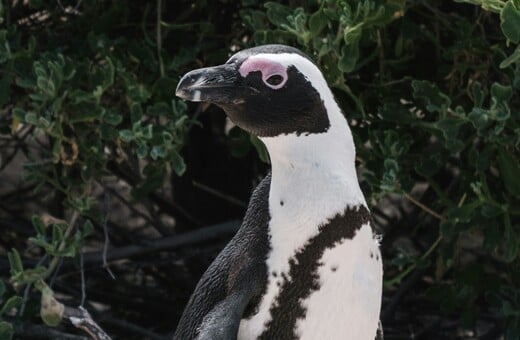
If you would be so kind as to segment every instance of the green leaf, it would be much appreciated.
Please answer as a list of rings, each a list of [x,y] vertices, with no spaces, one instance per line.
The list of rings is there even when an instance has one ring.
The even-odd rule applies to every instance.
[[[187,105],[185,101],[181,100],[172,100],[171,104],[172,106],[172,110],[174,114],[174,117],[178,118],[185,115],[187,111]]]
[[[492,97],[496,98],[497,102],[501,103],[502,102],[507,102],[511,99],[513,94],[512,87],[510,86],[505,86],[498,83],[493,83],[491,89],[491,91]]]
[[[263,5],[267,9],[266,14],[270,22],[279,27],[288,23],[287,19],[292,13],[291,9],[288,7],[275,2],[268,2]]]
[[[253,135],[250,135],[250,140],[253,145],[255,148],[261,161],[262,161],[266,163],[270,163],[269,155],[267,149],[262,141],[257,137]]]
[[[166,150],[164,146],[153,146],[150,152],[150,155],[154,161],[160,158],[164,158],[166,155]]]
[[[122,141],[126,142],[130,142],[135,139],[133,131],[129,130],[120,130],[119,133],[119,137],[120,137]]]
[[[147,114],[153,116],[169,116],[171,113],[171,107],[165,102],[158,102],[153,105],[148,107],[147,110]]]
[[[449,108],[451,104],[451,100],[446,94],[442,93],[436,85],[428,81],[424,81],[414,80],[412,83],[413,93],[413,97],[417,99],[423,99],[426,104],[426,108],[429,112],[433,112],[444,113]]]
[[[134,103],[133,105],[132,103],[130,110],[130,114],[131,122],[134,123],[140,121],[141,117],[142,119],[143,113],[142,106],[138,103]]]
[[[84,238],[88,236],[93,233],[94,227],[91,221],[92,220],[87,219],[85,222],[81,231],[81,238]]]
[[[520,43],[520,9],[516,8],[511,0],[505,4],[505,5],[500,14],[501,24],[501,28],[503,33],[507,39],[515,43]]]
[[[138,142],[138,147],[136,151],[137,155],[140,159],[143,159],[147,157],[148,153],[148,146],[143,142]]]
[[[133,102],[142,103],[149,99],[151,95],[150,91],[149,91],[145,85],[132,83],[128,85],[127,92],[128,99]]]
[[[49,98],[55,97],[56,93],[56,90],[55,85],[51,79],[44,78],[40,76],[37,80],[37,85],[41,91],[43,91]]]
[[[489,120],[489,111],[487,110],[474,107],[472,111],[468,114],[468,118],[475,128],[479,130],[483,129],[487,124]]]
[[[475,201],[467,203],[459,207],[452,208],[447,212],[447,216],[449,221],[454,224],[463,223],[467,223],[471,221],[476,212],[476,208],[480,205],[480,201],[476,200]]]
[[[65,225],[61,224],[53,224],[52,241],[53,244],[58,245],[64,240],[64,230],[66,227]]]
[[[388,157],[384,162],[384,172],[381,180],[380,187],[383,192],[395,192],[397,187],[398,182],[397,178],[399,170],[399,165],[397,161]]]
[[[23,272],[23,266],[21,258],[17,250],[13,248],[10,253],[9,251],[8,254],[8,258],[10,265],[10,270],[11,276],[14,276],[22,272]]]
[[[111,125],[116,126],[120,124],[123,120],[123,118],[121,114],[120,114],[109,112],[104,115],[103,120],[107,123]]]
[[[499,66],[502,69],[506,68],[513,64],[517,62],[520,62],[520,45],[518,45],[512,54],[501,62]]]
[[[56,247],[48,242],[43,236],[41,237],[29,237],[29,241],[33,244],[37,246],[41,247],[47,251],[48,252],[54,252],[54,251]]]
[[[520,164],[518,158],[519,157],[515,157],[503,147],[498,148],[498,163],[502,180],[507,191],[516,196],[520,198]],[[519,155],[516,152],[515,155]]]
[[[38,215],[34,215],[32,218],[32,223],[34,227],[37,234],[38,235],[45,235],[45,225],[42,219]]]
[[[13,326],[9,323],[5,321],[0,321],[0,339],[4,340],[8,340],[12,339],[13,333],[14,335],[14,330]]]
[[[10,311],[15,308],[19,308],[21,306],[22,302],[22,297],[18,296],[11,296],[4,304],[2,307],[2,309],[0,311],[0,317],[4,315]]]
[[[346,44],[349,45],[358,45],[362,36],[362,27],[361,25],[357,25],[357,26],[345,28],[344,32],[343,33],[343,38]]]
[[[141,132],[142,132],[143,139],[144,138],[148,140],[152,139],[153,135],[153,125],[151,124],[149,124],[143,128]]]
[[[359,58],[359,42],[353,42],[350,44],[342,46],[340,57],[338,64],[338,68],[343,72],[347,73],[353,71],[356,65]]]
[[[101,120],[105,113],[105,108],[101,106],[94,103],[83,103],[74,107],[78,109],[70,113],[69,120],[70,123],[93,122],[97,120]]]
[[[443,119],[435,123],[434,126],[441,131],[443,136],[446,147],[450,152],[455,153],[461,150],[464,146],[463,142],[458,138],[459,130],[460,126],[464,123],[462,120],[454,118],[446,118],[448,119]]]
[[[12,109],[12,113],[13,117],[19,120],[20,121],[25,121],[25,117],[26,113],[25,110],[24,110],[20,108],[16,108],[16,107]]]
[[[316,36],[324,29],[327,24],[328,20],[322,9],[320,9],[311,15],[309,19],[309,28],[312,36]]]
[[[166,174],[166,168],[162,162],[160,163],[151,163],[146,166],[143,171],[145,178],[143,182],[142,182],[132,190],[132,194],[134,197],[139,199],[144,197],[155,190],[159,188],[163,185]]]
[[[64,312],[64,305],[57,301],[52,290],[47,286],[45,285],[43,289],[41,290],[40,315],[45,324],[52,327],[55,327],[59,325],[63,316]]]
[[[24,119],[26,123],[33,125],[37,125],[38,123],[38,117],[36,113],[32,112],[28,112],[25,116]]]
[[[184,173],[186,169],[186,165],[183,158],[182,157],[176,150],[172,150],[171,159],[171,161],[172,167],[174,171],[178,176],[182,176]]]
[[[504,213],[504,209],[502,207],[495,205],[487,203],[483,203],[480,209],[482,216],[490,218],[496,217],[501,215]]]
[[[482,86],[480,82],[476,81],[472,84],[471,89],[472,89],[473,101],[476,107],[482,107],[484,101],[485,95],[482,89]]]
[[[518,254],[519,250],[519,246],[520,240],[515,230],[511,224],[509,213],[505,211],[504,216],[504,227],[505,225],[504,237],[505,245],[504,260],[509,263],[515,260]]]

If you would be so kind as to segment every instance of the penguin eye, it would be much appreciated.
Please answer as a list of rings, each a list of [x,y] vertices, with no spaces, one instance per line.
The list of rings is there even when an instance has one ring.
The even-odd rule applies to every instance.
[[[279,74],[273,74],[264,79],[265,84],[270,87],[274,89],[278,89],[282,87],[284,84],[286,79],[285,79],[283,75]]]

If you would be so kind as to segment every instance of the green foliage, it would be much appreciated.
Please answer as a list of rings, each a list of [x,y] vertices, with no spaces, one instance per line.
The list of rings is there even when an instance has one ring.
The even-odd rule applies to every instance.
[[[94,227],[103,225],[106,216],[92,189],[111,175],[130,183],[134,200],[143,200],[156,193],[168,179],[179,180],[191,165],[183,160],[183,149],[193,122],[188,116],[191,107],[173,96],[180,75],[192,68],[224,62],[231,50],[267,43],[281,43],[296,46],[311,56],[321,68],[352,127],[369,200],[374,206],[382,198],[397,195],[415,206],[416,219],[397,221],[383,242],[385,262],[385,287],[390,291],[417,268],[427,271],[429,278],[422,293],[438,305],[439,313],[455,316],[465,328],[472,329],[480,314],[492,315],[506,324],[505,339],[518,339],[520,332],[520,178],[520,1],[466,0],[451,2],[408,2],[400,0],[318,0],[282,2],[242,1],[218,1],[218,5],[233,6],[233,23],[221,23],[215,8],[203,1],[178,3],[182,10],[161,18],[160,2],[107,2],[100,0],[84,1],[79,16],[56,9],[55,2],[46,0],[0,4],[0,73],[0,135],[20,144],[27,161],[24,165],[24,183],[30,183],[63,208],[63,215],[51,219],[43,211],[31,219],[35,231],[28,241],[50,260],[39,265],[24,266],[24,253],[13,248],[9,253],[11,291],[1,286],[0,338],[12,336],[13,328],[2,316],[22,303],[15,291],[32,283],[47,303],[55,297],[46,284],[62,259],[77,258]],[[233,128],[228,135],[230,154],[241,158],[256,150],[262,161],[269,158],[259,139]],[[421,246],[417,252],[393,248],[391,242],[394,230],[403,230]],[[40,309],[45,320],[52,325],[59,323],[59,312]],[[462,244],[471,235],[477,235],[477,249],[468,249]],[[36,12],[45,13],[41,20],[23,20]],[[227,35],[214,22],[227,27]],[[0,154],[9,162],[8,152]],[[417,187],[423,190],[417,199]]]
[[[14,309],[18,309],[22,302],[21,297],[15,295],[8,298],[5,297],[6,289],[4,282],[0,280],[0,300],[1,304],[0,311],[0,339],[11,339],[13,335],[14,331],[12,324],[4,320],[3,319],[6,314],[10,312]]]
[[[24,136],[24,155],[29,161],[24,164],[24,182],[37,186],[37,190],[49,192],[48,198],[58,200],[66,211],[67,221],[48,216],[45,211],[31,219],[36,233],[28,241],[52,259],[47,264],[26,268],[18,251],[13,248],[8,255],[11,267],[10,282],[15,289],[34,283],[42,285],[56,270],[63,258],[78,258],[86,237],[93,231],[93,223],[102,223],[103,219],[92,190],[93,186],[104,182],[104,178],[116,168],[134,167],[138,163],[141,167],[133,178],[125,179],[135,184],[134,193],[137,200],[161,187],[172,170],[179,177],[186,171],[186,165],[180,151],[185,142],[189,121],[186,103],[174,97],[175,88],[183,67],[201,48],[197,46],[184,49],[176,55],[168,55],[160,49],[161,37],[153,41],[146,29],[137,35],[140,41],[127,37],[120,25],[146,25],[147,15],[151,8],[148,4],[142,18],[130,18],[126,3],[113,4],[108,10],[104,1],[90,1],[81,9],[85,12],[78,15],[57,8],[52,0],[24,3],[8,2],[9,11],[0,6],[1,18],[10,24],[0,28],[0,105],[2,112],[0,123],[0,134],[16,139]],[[161,35],[184,29],[161,22]],[[42,312],[42,317],[47,324],[56,326],[59,321],[51,314]],[[12,334],[12,327],[2,322],[0,329],[1,334]],[[49,291],[40,289],[43,299],[49,303]],[[12,309],[13,297],[5,302],[5,308]],[[35,21],[26,19],[33,13],[41,18]],[[13,20],[20,20],[20,25],[12,24]]]

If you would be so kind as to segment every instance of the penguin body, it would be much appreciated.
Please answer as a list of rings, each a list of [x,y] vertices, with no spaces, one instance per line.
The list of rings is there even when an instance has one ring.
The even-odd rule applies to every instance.
[[[371,340],[376,337],[381,304],[382,266],[378,243],[371,226],[371,218],[357,180],[354,142],[347,123],[320,71],[310,59],[296,49],[280,45],[267,45],[239,52],[223,65],[190,72],[181,79],[177,92],[180,97],[191,100],[212,102],[223,108],[236,124],[259,137],[268,148],[273,170],[260,184],[253,194],[242,227],[202,277],[183,314],[174,339],[333,339]]]
[[[267,280],[265,259],[269,251],[268,228],[269,219],[268,200],[270,181],[269,173],[257,187],[253,193],[241,227],[237,233],[216,258],[203,275],[196,287],[178,324],[174,339],[236,339],[240,322],[249,305],[254,304],[254,300],[259,298]]]

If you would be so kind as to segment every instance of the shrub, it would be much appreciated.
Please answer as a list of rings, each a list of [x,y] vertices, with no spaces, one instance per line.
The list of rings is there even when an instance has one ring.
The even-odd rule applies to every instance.
[[[61,316],[40,306],[39,299],[56,299],[53,290],[67,295],[60,300],[71,306],[90,296],[112,308],[112,313],[161,333],[171,331],[198,276],[225,240],[205,241],[200,262],[190,262],[198,247],[191,243],[183,248],[145,256],[136,274],[137,261],[114,265],[119,287],[110,292],[122,299],[95,293],[108,285],[104,269],[95,261],[92,285],[84,282],[83,254],[87,247],[101,249],[108,236],[117,248],[159,235],[167,236],[243,215],[243,204],[221,192],[247,200],[251,185],[266,168],[252,150],[266,161],[265,151],[258,141],[235,128],[225,138],[222,117],[210,118],[201,111],[219,111],[202,105],[189,106],[172,95],[180,75],[191,68],[222,63],[233,50],[266,43],[281,43],[296,46],[310,55],[320,65],[353,129],[363,185],[377,223],[385,235],[382,246],[385,259],[385,294],[383,320],[389,335],[406,336],[409,323],[431,337],[452,337],[459,329],[474,330],[474,334],[505,334],[506,339],[520,339],[520,273],[519,269],[520,197],[520,5],[518,1],[469,0],[461,2],[349,1],[291,1],[286,3],[254,1],[182,2],[61,1],[3,1],[0,37],[1,174],[7,181],[18,178],[17,166],[23,162],[23,178],[1,192],[0,220],[4,229],[2,252],[9,250],[10,275],[3,276],[0,333],[7,338],[15,331],[22,335],[35,323],[38,308],[45,323],[55,327]],[[105,322],[109,330],[130,338],[133,333],[113,320]],[[124,303],[141,294],[138,305],[128,311]],[[160,302],[166,315],[147,316]],[[218,194],[213,198],[192,192],[201,189]],[[114,196],[125,208],[114,213]],[[426,327],[432,318],[440,326],[433,330]],[[219,190],[198,183],[201,177]],[[79,269],[82,279],[69,275]],[[209,165],[219,176],[208,175]],[[456,328],[442,323],[453,319]],[[170,266],[154,263],[158,258]],[[160,296],[174,296],[165,302]]]

